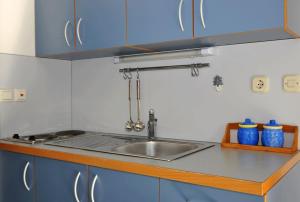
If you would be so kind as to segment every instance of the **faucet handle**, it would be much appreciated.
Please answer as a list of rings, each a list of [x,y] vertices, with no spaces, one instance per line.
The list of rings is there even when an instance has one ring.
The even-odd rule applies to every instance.
[[[154,113],[155,113],[154,109],[150,109],[149,112],[149,120],[157,122],[157,117],[156,119]]]
[[[154,109],[150,109],[149,111],[149,115],[154,115],[155,112]]]

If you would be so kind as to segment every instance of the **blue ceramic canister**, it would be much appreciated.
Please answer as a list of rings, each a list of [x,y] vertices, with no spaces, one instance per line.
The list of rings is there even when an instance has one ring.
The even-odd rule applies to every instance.
[[[250,120],[252,119],[247,118],[244,122],[239,124],[238,135],[238,140],[239,144],[253,145],[257,145],[259,141],[259,133],[257,128],[257,124],[256,124]]]
[[[284,145],[284,139],[283,126],[275,122],[277,121],[271,119],[269,123],[264,125],[264,129],[262,133],[262,143],[264,146],[271,147],[283,147]]]

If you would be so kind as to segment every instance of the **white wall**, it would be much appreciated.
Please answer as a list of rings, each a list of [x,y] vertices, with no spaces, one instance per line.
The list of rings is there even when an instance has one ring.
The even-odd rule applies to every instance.
[[[155,108],[158,119],[158,136],[163,137],[202,140],[219,142],[223,136],[225,124],[232,121],[236,122],[248,117],[252,118],[258,122],[264,122],[270,119],[276,119],[283,123],[300,125],[300,94],[286,93],[282,90],[282,76],[286,74],[300,74],[300,40],[288,40],[273,42],[257,43],[222,47],[218,47],[219,55],[200,59],[199,62],[211,62],[211,68],[200,70],[200,78],[191,78],[188,70],[161,71],[141,73],[142,85],[142,118],[145,123],[148,119],[147,114],[148,109]],[[72,91],[73,101],[72,110],[73,128],[108,132],[125,133],[124,124],[128,118],[127,83],[118,72],[118,68],[133,67],[137,65],[114,65],[111,58],[76,61],[72,63],[73,80]],[[270,77],[271,85],[271,92],[265,95],[252,93],[250,89],[252,75],[266,75]],[[223,92],[217,93],[212,86],[213,77],[217,74],[223,76],[225,85]],[[181,64],[189,60],[176,60],[174,61],[148,62],[136,64],[142,66]],[[142,134],[146,135],[146,129]]]
[[[69,62],[56,60],[40,59],[33,57],[19,56],[0,54],[0,88],[16,88],[27,89],[27,100],[24,102],[0,102],[0,137],[6,137],[10,136],[14,133],[19,133],[22,135],[68,129],[72,128],[71,127],[71,63]]]
[[[158,120],[158,136],[163,137],[215,141],[219,142],[223,135],[225,124],[232,121],[239,121],[249,116],[259,123],[274,118],[283,123],[300,125],[300,109],[298,105],[300,98],[300,94],[286,93],[281,90],[282,76],[286,74],[300,74],[300,40],[295,40],[282,41],[219,47],[217,56],[198,59],[198,61],[211,63],[211,68],[200,70],[200,78],[191,78],[189,70],[178,70],[141,73],[142,85],[142,119],[146,123],[148,109],[154,107]],[[147,62],[139,64],[122,65],[114,65],[111,58],[85,60],[72,62],[72,102],[71,98],[71,62],[0,54],[0,88],[26,88],[28,92],[28,98],[26,102],[16,103],[0,103],[0,131],[1,137],[6,137],[14,133],[26,134],[69,129],[69,128],[80,129],[120,133],[125,133],[124,124],[128,119],[127,83],[118,72],[119,68],[136,66],[167,65],[192,62],[192,60],[182,60]],[[271,82],[271,93],[263,95],[252,93],[250,87],[252,75],[269,75]],[[223,76],[225,85],[223,92],[217,93],[212,86],[212,79],[217,74]],[[135,102],[133,102],[134,111],[132,111],[136,120]],[[141,133],[146,135],[146,130]]]
[[[34,0],[0,0],[0,53],[4,53],[22,55],[35,56],[35,20],[34,4]]]

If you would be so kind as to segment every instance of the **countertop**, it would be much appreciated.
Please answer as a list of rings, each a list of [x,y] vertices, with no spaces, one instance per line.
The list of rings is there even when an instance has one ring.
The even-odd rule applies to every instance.
[[[170,162],[164,161],[133,157],[105,153],[88,151],[40,144],[34,145],[10,142],[0,140],[0,149],[8,151],[49,158],[98,167],[127,172],[173,180],[222,189],[263,196],[294,166],[300,161],[300,152],[293,154],[283,154],[267,152],[238,150],[234,149],[222,148],[220,144],[216,144],[215,146],[176,160]]]

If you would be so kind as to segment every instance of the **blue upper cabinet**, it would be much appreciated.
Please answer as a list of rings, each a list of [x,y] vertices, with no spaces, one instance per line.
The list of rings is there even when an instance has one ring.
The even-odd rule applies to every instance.
[[[77,24],[76,29],[77,27],[77,50],[92,50],[106,48],[119,47],[125,45],[126,19],[125,10],[126,12],[125,0],[88,0],[90,1],[82,0],[76,0],[76,12],[77,18],[76,20]]]
[[[150,177],[115,171],[89,167],[89,177],[90,197],[91,201],[100,202],[159,202],[159,183],[158,179]]]
[[[25,155],[13,153],[8,152],[0,151],[0,202],[30,202],[34,201],[34,181],[33,177],[34,167],[34,162],[33,157]]]
[[[168,180],[160,180],[160,202],[264,202],[264,197],[262,197],[234,192],[227,191],[211,188],[182,183],[177,182]]]
[[[36,0],[36,10],[36,52],[37,56],[44,56],[61,54],[71,52],[74,47],[74,0]]]
[[[295,38],[300,36],[300,18],[298,0],[250,0],[246,1],[238,0],[88,0],[36,0],[36,48],[37,56],[70,60],[117,55],[133,54],[151,51],[165,51],[179,49],[197,48],[201,47],[254,42]]]
[[[36,202],[74,202],[78,201],[83,202],[88,202],[87,192],[88,193],[87,187],[88,171],[87,166],[60,161],[42,158],[36,158],[36,167],[35,171],[36,181]]]
[[[195,10],[194,14],[195,20],[195,33],[196,37],[201,37],[222,35],[226,34],[235,33],[243,33],[251,31],[278,29],[284,26],[284,0],[250,0],[246,1],[236,0],[195,0]]]
[[[155,43],[187,39],[192,39],[193,35],[192,14],[192,0],[127,0],[128,16],[128,45],[135,45]]]

